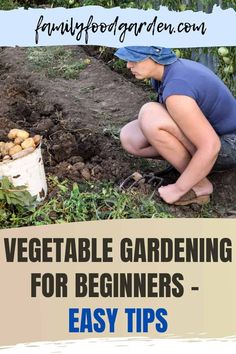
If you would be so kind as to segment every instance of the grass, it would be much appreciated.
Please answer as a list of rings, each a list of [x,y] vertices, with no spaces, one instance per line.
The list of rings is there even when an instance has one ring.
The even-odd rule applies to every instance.
[[[127,192],[120,191],[111,183],[96,183],[96,185],[90,183],[86,183],[79,186],[77,183],[72,184],[68,181],[60,182],[57,177],[48,177],[49,189],[53,194],[42,204],[30,210],[22,207],[17,207],[4,204],[0,205],[0,222],[1,228],[7,228],[27,226],[40,225],[55,224],[82,221],[98,220],[138,218],[168,218],[172,217],[165,205],[157,203],[152,197],[144,196],[135,191]]]
[[[110,62],[112,63],[112,67],[115,71],[123,73],[122,72],[125,70],[127,70],[126,66],[126,62],[120,59],[115,58]]]
[[[111,124],[108,124],[103,130],[103,134],[108,137],[109,137],[115,140],[120,140],[120,128],[117,127]]]
[[[157,96],[156,92],[151,92],[150,91],[149,96],[150,101],[152,101],[156,102],[157,98]]]
[[[27,51],[27,57],[29,61],[35,70],[40,71],[45,70],[46,76],[50,78],[61,77],[68,80],[78,78],[79,74],[81,70],[85,69],[89,62],[85,60],[75,58],[72,51],[64,48],[65,47],[42,47],[38,48],[29,48]]]
[[[194,211],[178,209],[177,212],[169,206],[154,199],[152,195],[148,196],[136,191],[120,191],[114,184],[102,182],[94,184],[88,182],[78,185],[67,180],[59,181],[57,177],[53,176],[48,177],[49,192],[50,194],[46,200],[42,203],[33,207],[23,207],[19,205],[10,205],[6,203],[0,202],[0,229],[28,226],[33,226],[95,220],[123,219],[138,218],[161,218],[184,217],[190,217],[189,211],[192,217],[203,218],[217,217],[214,206],[210,203],[201,207]]]

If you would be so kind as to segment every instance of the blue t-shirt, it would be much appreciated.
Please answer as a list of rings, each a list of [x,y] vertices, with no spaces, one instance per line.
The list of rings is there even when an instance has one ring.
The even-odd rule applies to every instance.
[[[178,59],[177,61],[164,67],[164,75],[161,83],[155,80],[152,80],[153,85],[159,96],[159,102],[164,103],[168,96],[175,95],[183,95],[191,97],[195,100],[203,113],[218,134],[221,135],[225,134],[236,133],[236,101],[232,94],[225,84],[208,68],[201,64],[190,60],[182,59]]]

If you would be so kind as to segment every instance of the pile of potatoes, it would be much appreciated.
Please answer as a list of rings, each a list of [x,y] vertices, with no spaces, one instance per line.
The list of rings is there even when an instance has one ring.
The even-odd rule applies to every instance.
[[[8,142],[0,142],[0,162],[2,162],[7,161],[12,159],[14,160],[24,156],[34,151],[36,147],[40,144],[41,140],[41,136],[40,135],[36,135],[32,137],[31,138],[29,134],[27,131],[19,129],[11,129],[9,133],[8,134],[8,138],[11,140]]]

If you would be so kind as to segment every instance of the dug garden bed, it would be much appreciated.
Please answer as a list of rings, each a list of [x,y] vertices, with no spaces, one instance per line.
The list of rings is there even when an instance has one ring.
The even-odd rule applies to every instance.
[[[38,134],[43,136],[42,152],[47,176],[56,176],[60,182],[66,179],[77,184],[98,185],[111,182],[115,188],[128,175],[136,171],[142,172],[153,171],[163,168],[163,163],[156,161],[136,158],[125,153],[120,146],[119,137],[119,130],[126,123],[136,118],[139,110],[142,105],[153,97],[153,93],[113,70],[99,58],[97,54],[93,57],[93,51],[85,51],[83,47],[59,47],[55,48],[0,48],[0,93],[1,97],[0,114],[0,140],[4,140],[9,130],[13,128],[25,129],[32,134]],[[235,217],[236,195],[236,170],[212,174],[210,178],[214,185],[215,189],[212,201],[207,207],[192,206],[184,207],[165,206],[168,215],[175,217]],[[137,191],[147,197],[154,199],[157,205],[165,205],[150,187]],[[49,188],[49,197],[55,188],[55,184]],[[168,177],[173,181],[177,176],[173,174]],[[138,216],[142,217],[141,210]]]

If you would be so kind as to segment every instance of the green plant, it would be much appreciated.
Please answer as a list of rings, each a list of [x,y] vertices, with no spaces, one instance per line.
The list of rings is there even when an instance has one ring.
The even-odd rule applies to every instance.
[[[150,92],[149,97],[150,101],[156,101],[157,97],[157,96],[156,92]]]
[[[112,125],[108,125],[107,127],[103,129],[103,134],[106,136],[113,138],[115,140],[119,140],[120,134],[120,129]]]
[[[123,60],[119,59],[115,59],[117,58],[113,59],[112,64],[112,66],[116,71],[121,72],[125,67],[126,69],[126,64]]]
[[[42,225],[68,222],[125,218],[137,218],[170,217],[172,216],[167,207],[163,203],[159,203],[150,196],[145,196],[138,192],[133,191],[127,192],[120,191],[111,183],[106,182],[93,184],[91,183],[86,183],[79,185],[76,183],[72,184],[68,181],[59,181],[57,177],[51,176],[48,179],[49,189],[53,193],[53,197],[48,198],[43,204],[39,205],[35,208],[30,209],[24,208],[9,208],[9,205],[5,205],[0,214],[0,223],[1,227],[16,227],[34,225]]]
[[[215,0],[190,0],[186,1],[178,0],[135,0],[131,1],[123,0],[43,0],[45,1],[37,0],[18,0],[18,4],[29,7],[35,6],[46,5],[56,7],[62,6],[65,7],[72,7],[92,5],[96,5],[105,7],[109,8],[119,6],[124,8],[133,7],[145,9],[159,9],[160,5],[162,6],[166,6],[173,10],[182,11],[188,9],[196,11],[200,9],[207,12],[211,11],[213,6],[217,3]],[[236,0],[221,0],[220,5],[223,9],[231,7],[236,8]],[[2,0],[6,2],[10,2],[12,0]]]
[[[0,10],[11,10],[17,7],[17,2],[13,0],[2,0],[0,6]]]
[[[30,193],[28,191],[26,186],[24,185],[15,187],[5,175],[0,181],[0,198],[1,208],[6,207],[4,206],[13,207],[11,206],[20,207],[30,207],[35,203],[36,199],[36,197],[32,197]]]
[[[236,65],[236,51],[235,47],[219,47],[217,51],[216,56],[218,53],[218,66],[217,70],[218,74],[229,88],[230,88],[233,94],[236,95],[235,79]]]
[[[67,79],[74,79],[78,77],[81,70],[85,69],[89,62],[85,60],[75,58],[72,51],[67,49],[63,47],[43,47],[39,48],[29,48],[27,51],[27,55],[28,59],[32,65],[36,70],[40,70],[44,69],[47,76],[51,78],[57,77],[61,77]]]

